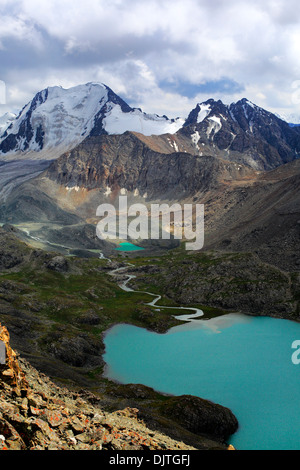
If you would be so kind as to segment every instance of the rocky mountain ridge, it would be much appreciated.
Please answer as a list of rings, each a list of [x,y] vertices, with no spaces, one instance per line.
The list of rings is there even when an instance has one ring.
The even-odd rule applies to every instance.
[[[188,117],[182,129],[177,133],[192,137],[199,154],[205,155],[210,149],[211,155],[217,155],[226,160],[233,161],[247,165],[257,170],[270,170],[298,158],[300,154],[300,135],[299,128],[292,128],[284,121],[273,114],[257,106],[245,98],[235,103],[226,106],[220,101],[209,100],[202,104],[198,104]]]
[[[132,108],[106,85],[98,83],[88,83],[68,89],[60,87],[50,87],[37,93],[35,97],[20,112],[18,116],[8,115],[0,121],[0,156],[3,161],[20,159],[49,160],[57,158],[65,152],[73,149],[87,137],[106,135],[120,135],[127,131],[137,132],[145,136],[162,136],[166,153],[184,152],[202,156],[213,155],[226,160],[244,164],[258,170],[268,170],[298,158],[300,154],[300,127],[292,127],[276,115],[257,106],[245,98],[229,105],[210,99],[202,103],[198,103],[186,118],[169,119],[165,116],[144,113],[140,108]]]

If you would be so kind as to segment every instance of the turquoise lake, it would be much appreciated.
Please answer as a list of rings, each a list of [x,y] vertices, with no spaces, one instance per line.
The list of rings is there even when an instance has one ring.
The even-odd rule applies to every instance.
[[[122,242],[124,243],[120,243],[119,247],[115,249],[118,251],[141,251],[145,249],[137,246],[128,242]]]
[[[241,450],[300,450],[300,365],[294,365],[291,358],[294,351],[291,346],[294,341],[300,338],[300,324],[286,320],[230,314],[210,320],[195,321],[172,329],[166,334],[158,334],[130,325],[117,325],[108,331],[105,337],[106,352],[104,358],[107,365],[105,376],[123,383],[142,383],[159,391],[176,395],[189,394],[205,398],[230,408],[238,419],[240,426],[238,432],[229,439],[229,443]]]

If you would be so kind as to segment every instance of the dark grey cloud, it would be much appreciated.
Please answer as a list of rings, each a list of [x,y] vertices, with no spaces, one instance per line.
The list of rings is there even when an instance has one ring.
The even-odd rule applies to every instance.
[[[144,36],[142,41],[137,41],[135,37],[131,34],[125,35],[121,42],[117,42],[110,38],[107,40],[102,40],[85,50],[75,48],[71,53],[66,53],[65,49],[65,45],[63,41],[52,37],[45,31],[39,30],[42,41],[42,48],[33,48],[31,44],[15,38],[7,38],[2,41],[3,47],[0,51],[1,74],[4,75],[6,71],[13,68],[17,69],[32,68],[56,68],[81,67],[106,63],[110,64],[114,62],[126,59],[129,56],[136,58],[141,58],[160,49],[167,49],[171,46],[166,37],[161,34],[151,35]],[[181,44],[177,50],[184,54],[189,49],[187,45]]]

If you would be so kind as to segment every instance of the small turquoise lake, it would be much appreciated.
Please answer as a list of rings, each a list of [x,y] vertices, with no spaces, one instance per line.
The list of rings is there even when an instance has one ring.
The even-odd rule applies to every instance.
[[[199,320],[173,328],[166,334],[158,334],[130,325],[116,325],[107,332],[105,338],[106,352],[104,358],[106,362],[106,377],[124,383],[142,383],[159,391],[176,395],[189,394],[205,398],[230,408],[238,419],[240,427],[237,433],[232,436],[229,443],[241,450],[300,450],[300,365],[294,365],[291,358],[294,351],[291,346],[294,341],[300,338],[300,324],[286,320],[231,314],[209,320]]]
[[[123,252],[130,251],[141,251],[145,249],[137,246],[128,242],[122,242],[124,243],[120,243],[119,247],[115,249],[118,251],[125,251]]]

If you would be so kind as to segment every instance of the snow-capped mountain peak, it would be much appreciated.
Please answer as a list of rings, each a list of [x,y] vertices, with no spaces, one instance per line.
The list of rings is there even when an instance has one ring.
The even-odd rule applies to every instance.
[[[300,157],[300,129],[296,127],[292,130],[290,125],[272,113],[256,105],[244,97],[243,99],[229,105],[211,99],[203,103],[198,103],[190,113],[180,133],[188,139],[197,155],[216,155],[227,160],[233,160],[239,155],[237,161],[258,170],[270,169]]]
[[[240,100],[229,105],[225,104],[220,100],[216,101],[214,99],[210,99],[202,103],[198,103],[189,115],[183,127],[187,127],[191,125],[203,125],[211,120],[223,121],[228,120],[238,122],[244,126],[252,126],[257,120],[266,119],[269,121],[275,118],[275,115],[261,108],[245,98]]]
[[[3,157],[15,158],[31,152],[37,153],[36,158],[51,159],[73,148],[83,141],[88,135],[115,134],[121,134],[127,131],[141,132],[145,135],[171,133],[175,133],[182,125],[184,121],[179,119],[175,120],[144,113],[140,109],[132,108],[108,87],[101,83],[89,83],[68,89],[57,86],[47,88],[39,92],[8,125],[4,121],[3,132],[1,126],[0,151]]]

